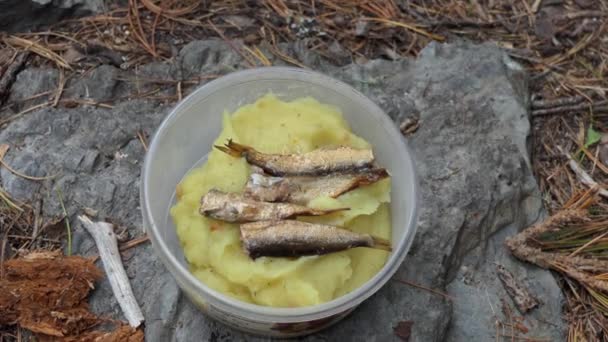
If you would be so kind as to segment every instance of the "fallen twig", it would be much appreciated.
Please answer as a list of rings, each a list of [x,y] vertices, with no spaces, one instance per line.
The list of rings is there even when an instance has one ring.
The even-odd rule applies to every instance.
[[[150,55],[154,57],[158,57],[157,53],[150,44],[147,40],[144,30],[141,23],[141,18],[140,18],[138,1],[132,0],[128,0],[128,12],[127,17],[133,36]]]
[[[367,21],[372,21],[379,22],[390,25],[401,27],[431,39],[441,42],[445,41],[445,37],[435,34],[431,33],[416,26],[411,24],[396,21],[380,18],[361,18],[358,20]]]
[[[14,209],[20,211],[21,213],[24,209],[19,206],[12,201],[7,193],[1,188],[0,189],[0,199],[2,199],[6,204]]]
[[[590,188],[598,188],[598,194],[603,197],[608,198],[608,191],[600,186],[586,171],[582,169],[576,161],[574,161],[570,154],[566,152],[558,145],[557,148],[568,160],[568,165],[577,176],[582,183]]]
[[[432,20],[425,20],[425,26],[429,26],[437,28],[439,27],[452,28],[461,28],[465,27],[482,28],[494,27],[502,24],[504,22],[501,20],[487,22],[475,21],[471,20],[447,19],[445,20],[434,21]]]
[[[218,28],[209,20],[208,19],[208,23],[211,28],[237,53],[241,56],[248,65],[250,67],[255,67],[255,62],[253,61],[236,46],[231,40],[226,37],[222,31]]]
[[[567,113],[586,110],[591,110],[594,112],[604,112],[608,111],[608,101],[604,100],[605,101],[598,101],[594,103],[585,103],[568,106],[563,106],[533,110],[532,113],[533,116],[549,115],[552,114]]]
[[[72,69],[70,65],[63,58],[47,48],[41,45],[36,42],[32,41],[19,37],[13,35],[4,38],[4,42],[9,45],[22,48],[28,50],[52,61],[56,63],[58,67],[68,69]]]
[[[129,280],[123,266],[117,244],[116,234],[113,231],[113,225],[106,222],[93,222],[87,216],[81,215],[78,218],[86,230],[93,236],[109,280],[115,296],[121,308],[131,327],[136,328],[145,320],[140,308],[133,294]]]
[[[567,97],[550,100],[536,100],[532,102],[532,108],[536,110],[538,109],[542,109],[560,107],[567,105],[571,105],[578,104],[584,100],[583,96],[576,95],[578,96]]]
[[[119,246],[119,252],[123,252],[129,249],[149,241],[149,237],[147,235],[143,235],[143,236],[136,238],[133,239]],[[92,260],[97,261],[99,258],[99,256],[95,256]]]
[[[277,44],[276,38],[272,30],[269,30],[270,40],[270,44],[268,44],[268,47],[271,53],[272,53],[281,59],[286,62],[297,66],[306,69],[308,69],[308,67],[300,62],[296,59],[288,55],[281,51]]]
[[[124,251],[144,243],[149,241],[149,237],[146,235],[139,237],[131,240],[121,245],[119,249],[120,251]]]

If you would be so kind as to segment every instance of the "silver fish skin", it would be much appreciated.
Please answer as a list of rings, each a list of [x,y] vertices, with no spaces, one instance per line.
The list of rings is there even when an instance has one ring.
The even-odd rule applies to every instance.
[[[292,176],[276,177],[257,172],[251,174],[245,186],[244,194],[248,197],[263,201],[272,202],[285,202],[304,205],[316,198],[325,196],[336,198],[343,194],[362,186],[369,185],[388,177],[390,176],[385,169],[377,168],[375,169],[363,170],[359,172],[341,173],[335,173],[319,177],[303,176]]]
[[[314,255],[322,255],[357,247],[367,247],[391,251],[390,241],[375,238],[367,234],[360,234],[338,227],[320,224],[316,224],[293,220],[280,220],[278,221],[263,221],[241,224],[240,229],[241,239],[245,252],[253,259],[264,256],[271,257],[294,257]]]
[[[268,154],[260,152],[249,146],[236,143],[230,140],[223,146],[214,146],[218,149],[235,157],[244,157],[249,164],[254,165],[262,169],[268,174],[275,176],[294,175],[323,175],[335,172],[355,171],[372,167],[374,162],[374,156],[371,149],[356,149],[349,147],[343,146],[331,149],[324,148],[301,154]]]
[[[228,193],[213,189],[201,198],[200,214],[215,219],[233,223],[250,222],[264,220],[277,220],[299,216],[316,216],[323,215],[347,209],[343,208],[323,210],[310,208],[304,206],[288,203],[275,203],[263,202],[252,199],[236,193]]]

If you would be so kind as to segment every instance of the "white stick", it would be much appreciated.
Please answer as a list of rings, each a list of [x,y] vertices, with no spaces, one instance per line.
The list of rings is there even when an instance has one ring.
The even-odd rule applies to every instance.
[[[594,188],[597,187],[599,195],[603,197],[608,198],[608,191],[599,185],[586,171],[582,169],[576,161],[574,161],[570,154],[566,152],[559,146],[557,146],[557,149],[568,158],[569,162],[567,163],[572,170],[578,177],[581,182],[590,188]]]
[[[93,237],[97,246],[105,270],[108,277],[114,294],[123,312],[131,327],[136,328],[145,320],[140,308],[133,294],[129,280],[123,266],[117,244],[117,239],[114,233],[112,224],[105,222],[93,222],[86,216],[82,215],[78,217],[85,228]]]

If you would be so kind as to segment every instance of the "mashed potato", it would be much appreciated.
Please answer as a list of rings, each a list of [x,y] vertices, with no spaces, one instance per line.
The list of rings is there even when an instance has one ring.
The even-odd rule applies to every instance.
[[[332,300],[359,287],[377,273],[387,260],[388,252],[369,248],[357,248],[321,256],[293,258],[278,258],[262,257],[252,261],[242,250],[238,225],[209,219],[199,214],[200,199],[211,187],[228,192],[242,192],[251,170],[243,158],[235,158],[214,149],[203,166],[190,172],[177,187],[177,202],[171,212],[184,253],[193,274],[211,288],[246,302],[275,307],[295,307],[315,305]],[[322,147],[344,145],[360,148],[370,147],[367,142],[353,134],[337,108],[323,104],[311,98],[303,98],[288,102],[282,101],[270,93],[252,104],[241,107],[233,114],[224,113],[222,132],[215,142],[220,146],[230,138],[266,153],[303,153]],[[352,191],[337,198],[318,198],[310,202],[309,206],[319,208],[349,207],[351,210],[320,217],[308,217],[301,220],[344,226],[350,230],[386,239],[391,238],[390,208],[390,178]]]

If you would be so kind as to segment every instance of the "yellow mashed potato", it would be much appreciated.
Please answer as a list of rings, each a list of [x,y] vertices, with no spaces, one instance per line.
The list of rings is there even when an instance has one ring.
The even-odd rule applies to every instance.
[[[246,302],[275,307],[297,307],[314,305],[329,301],[356,289],[376,274],[387,260],[388,252],[369,248],[356,248],[326,255],[295,258],[262,257],[255,260],[250,259],[241,248],[238,225],[205,218],[199,214],[200,199],[211,187],[228,192],[241,192],[251,171],[244,159],[233,157],[214,149],[203,166],[190,172],[177,187],[177,202],[171,212],[184,253],[193,274],[211,288]],[[320,103],[312,98],[303,98],[288,102],[281,101],[271,93],[250,104],[242,107],[232,114],[224,113],[222,132],[214,144],[221,145],[230,138],[239,143],[249,145],[264,153],[303,153],[322,147],[344,145],[360,148],[370,147],[367,142],[353,134],[338,108]],[[316,198],[308,206],[319,208],[349,207],[351,210],[321,217],[298,218],[307,221],[339,225],[356,232],[367,233],[380,238],[391,239],[390,208],[390,178],[371,185],[359,188],[336,198]]]

